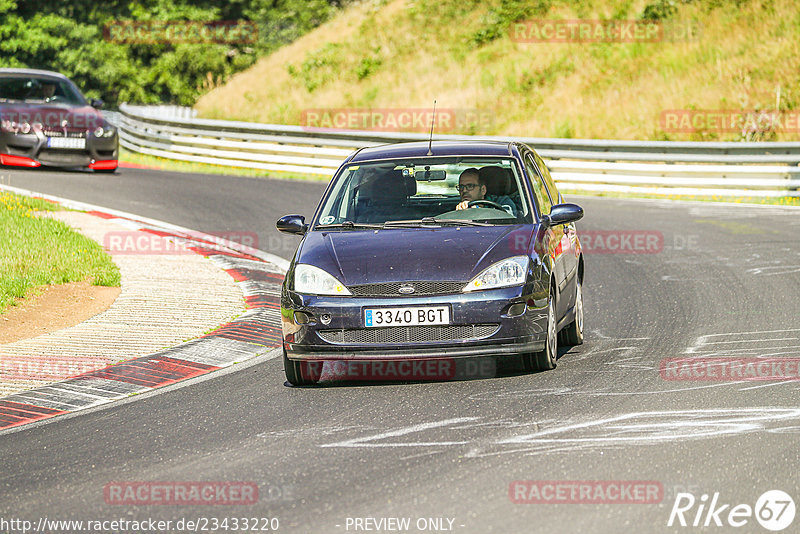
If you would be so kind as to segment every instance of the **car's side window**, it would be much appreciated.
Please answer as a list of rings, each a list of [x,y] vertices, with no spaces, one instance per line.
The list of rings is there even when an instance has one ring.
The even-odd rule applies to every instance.
[[[560,194],[557,188],[548,168],[539,155],[532,151],[532,153],[537,166],[538,167],[548,189],[552,203],[557,204],[561,202]]]
[[[528,174],[529,174],[532,187],[540,215],[547,215],[550,213],[552,205],[546,189],[529,153],[525,158],[525,162]]]

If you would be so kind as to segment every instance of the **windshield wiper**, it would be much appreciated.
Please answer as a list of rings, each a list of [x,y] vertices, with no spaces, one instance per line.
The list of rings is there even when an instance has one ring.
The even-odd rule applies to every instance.
[[[411,220],[389,221],[385,222],[385,227],[401,227],[406,226],[411,227],[434,226],[493,226],[490,224],[470,220],[452,219],[437,219],[434,217],[425,217],[421,219]]]
[[[317,229],[329,229],[334,228],[357,229],[365,228],[374,229],[381,229],[385,226],[383,224],[365,223],[355,223],[351,221],[343,221],[345,222],[334,224],[321,224],[314,227]]]

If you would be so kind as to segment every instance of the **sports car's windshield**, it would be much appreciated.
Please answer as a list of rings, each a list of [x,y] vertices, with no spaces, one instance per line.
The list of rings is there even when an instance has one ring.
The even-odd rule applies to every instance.
[[[512,158],[470,157],[434,157],[392,161],[384,161],[349,165],[339,174],[316,222],[316,227],[331,228],[383,227],[436,224],[500,225],[527,223],[531,222],[531,212],[518,170]]]
[[[60,79],[41,77],[16,77],[0,77],[0,102],[22,102],[34,104],[56,103],[80,106],[86,105],[85,98],[69,83]]]

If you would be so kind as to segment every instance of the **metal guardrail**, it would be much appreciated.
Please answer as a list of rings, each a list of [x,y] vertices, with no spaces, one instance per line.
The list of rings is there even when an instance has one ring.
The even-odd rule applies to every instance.
[[[502,137],[493,136],[480,139],[507,141],[516,140],[531,144],[545,160],[562,189],[572,191],[635,192],[674,195],[765,196],[800,196],[800,142],[775,143],[703,142],[669,142]],[[123,104],[115,119],[120,126],[120,145],[131,151],[177,160],[274,171],[330,175],[348,155],[358,148],[395,142],[428,140],[427,135],[415,133],[327,130],[284,125],[275,125],[194,118],[190,108],[132,106]],[[476,137],[434,134],[436,140],[468,140]]]

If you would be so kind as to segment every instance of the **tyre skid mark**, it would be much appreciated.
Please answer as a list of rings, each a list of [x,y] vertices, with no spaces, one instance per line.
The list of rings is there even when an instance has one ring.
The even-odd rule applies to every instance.
[[[758,408],[682,410],[635,412],[565,423],[551,421],[532,423],[504,421],[502,427],[509,436],[488,439],[479,431],[492,422],[480,417],[461,417],[420,423],[383,432],[318,445],[322,448],[368,449],[402,448],[423,448],[425,452],[405,457],[407,459],[457,449],[462,457],[475,458],[507,454],[533,455],[594,450],[623,449],[627,447],[656,445],[671,441],[680,442],[729,437],[754,433],[796,433],[800,427],[800,408],[784,408],[762,407]],[[534,426],[534,432],[513,433],[522,426]],[[436,430],[438,439],[426,439],[425,433]],[[464,435],[464,431],[473,431],[474,436]]]

